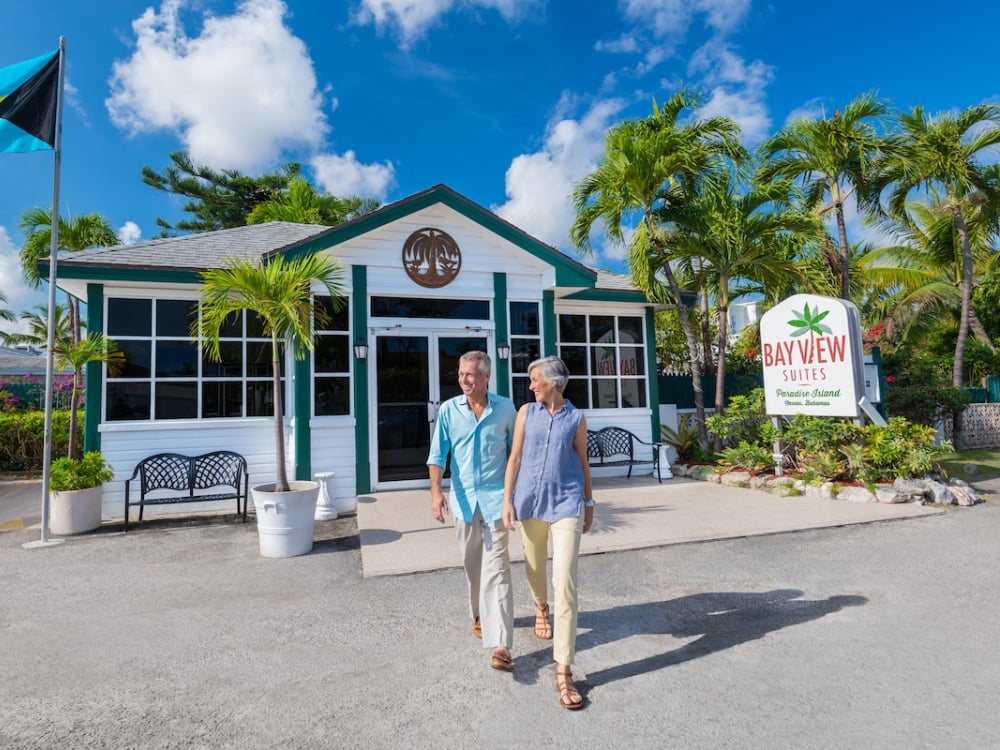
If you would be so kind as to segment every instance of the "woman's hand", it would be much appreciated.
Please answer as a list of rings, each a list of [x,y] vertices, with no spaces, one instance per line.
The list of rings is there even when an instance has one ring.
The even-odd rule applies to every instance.
[[[516,520],[516,514],[511,501],[505,500],[503,505],[502,518],[505,527],[511,531],[515,529]]]
[[[595,506],[585,507],[584,522],[582,533],[587,533],[590,529],[592,525],[594,516]]]

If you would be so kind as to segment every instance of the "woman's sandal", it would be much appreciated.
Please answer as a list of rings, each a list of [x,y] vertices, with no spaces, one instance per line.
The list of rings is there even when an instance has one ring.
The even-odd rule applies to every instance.
[[[557,672],[557,681],[556,686],[560,696],[560,706],[569,710],[577,710],[583,707],[583,701],[582,697],[576,688],[572,680],[572,674],[569,670],[565,672]]]
[[[534,636],[540,639],[549,640],[553,638],[552,628],[548,617],[549,613],[548,605],[547,603],[539,607],[536,603],[536,616],[534,628]]]

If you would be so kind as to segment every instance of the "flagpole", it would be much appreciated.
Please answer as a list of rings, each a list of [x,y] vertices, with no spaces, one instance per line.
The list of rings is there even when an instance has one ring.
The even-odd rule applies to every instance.
[[[57,257],[59,242],[59,204],[64,76],[65,68],[65,37],[61,36],[59,42],[58,82],[56,104],[56,124],[53,154],[53,194],[51,215],[49,273],[46,369],[46,386],[45,384],[41,525],[41,539],[37,542],[23,544],[27,548],[60,544],[66,540],[49,538],[49,494],[52,453],[52,423],[54,375],[54,360],[55,332],[57,323],[56,306]]]

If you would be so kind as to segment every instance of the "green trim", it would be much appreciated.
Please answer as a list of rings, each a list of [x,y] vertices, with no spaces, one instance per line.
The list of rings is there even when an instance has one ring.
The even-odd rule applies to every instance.
[[[85,380],[86,384],[85,399],[84,440],[84,451],[99,451],[101,445],[99,428],[102,418],[101,408],[104,384],[102,376],[103,366],[98,362],[90,362],[85,367]],[[87,331],[104,332],[104,305],[103,286],[99,284],[87,284]]]
[[[493,276],[494,286],[494,316],[496,340],[496,344],[505,343],[510,345],[509,326],[509,313],[507,293],[507,274],[502,272],[495,272]],[[497,394],[510,398],[510,362],[497,360],[496,367]]]
[[[92,280],[104,282],[116,281],[153,282],[163,284],[183,283],[188,284],[201,284],[200,272],[174,269],[146,269],[120,268],[105,266],[76,266],[59,264],[59,278],[64,279],[75,279]],[[47,264],[45,264],[45,273],[47,273]]]
[[[601,302],[619,302],[648,304],[650,300],[641,292],[637,291],[633,292],[620,290],[606,290],[590,289],[566,295],[563,299],[568,300],[598,301]]]
[[[651,307],[647,307],[645,317],[646,367],[649,395],[649,402],[651,409],[652,442],[660,442],[660,430],[659,407],[660,402],[659,393],[659,383],[656,352],[655,323],[655,310]]]
[[[369,444],[369,425],[368,360],[360,361],[353,357],[353,345],[352,347],[354,398],[354,411],[356,422],[355,435],[356,493],[363,494],[371,491],[371,470]],[[352,266],[352,325],[356,342],[360,339],[368,343],[367,327],[368,323],[367,309],[367,268],[363,266]]]
[[[557,355],[556,337],[557,323],[555,311],[555,295],[553,290],[543,290],[542,303],[543,339],[542,343],[543,351],[543,356],[552,356]]]
[[[294,374],[292,384],[293,390],[292,397],[295,407],[295,415],[293,423],[294,467],[294,474],[297,480],[311,480],[311,431],[310,427],[311,381],[311,356],[308,351],[302,360],[294,360],[293,370]]]

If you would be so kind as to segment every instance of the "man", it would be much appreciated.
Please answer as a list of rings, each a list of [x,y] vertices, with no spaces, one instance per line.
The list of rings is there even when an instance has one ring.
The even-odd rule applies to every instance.
[[[490,358],[482,351],[471,351],[460,357],[458,376],[462,394],[446,401],[440,408],[427,462],[431,489],[431,513],[437,521],[444,523],[444,515],[449,509],[453,517],[467,581],[474,635],[483,639],[483,648],[494,648],[490,665],[495,669],[512,672],[513,602],[507,531],[502,520],[505,468],[512,442],[516,411],[513,401],[487,391],[491,368]],[[441,485],[448,454],[450,453],[451,485],[447,503]]]

